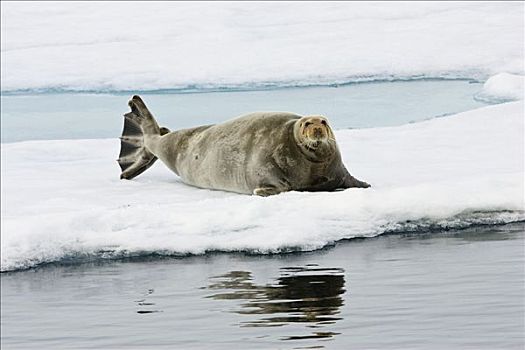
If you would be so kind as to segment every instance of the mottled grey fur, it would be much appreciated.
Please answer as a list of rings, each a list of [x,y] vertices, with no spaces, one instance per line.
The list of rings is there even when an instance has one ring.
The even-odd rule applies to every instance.
[[[143,132],[142,139],[135,142],[138,151],[132,154],[123,154],[125,140],[126,146],[130,143],[123,138],[120,162],[123,171],[121,178],[130,179],[142,172],[154,162],[154,157],[161,160],[186,183],[198,187],[266,196],[286,191],[330,191],[353,187],[369,187],[370,185],[351,176],[343,164],[331,130],[327,127],[331,136],[330,140],[315,143],[316,149],[309,148],[298,128],[305,118],[291,113],[274,112],[249,114],[220,124],[203,126],[170,132],[166,128],[161,129],[139,96],[134,96],[129,103],[132,111],[126,115],[126,123],[139,124]],[[137,161],[123,168],[123,165],[135,156]],[[127,128],[133,131],[132,137],[137,137],[135,128]]]

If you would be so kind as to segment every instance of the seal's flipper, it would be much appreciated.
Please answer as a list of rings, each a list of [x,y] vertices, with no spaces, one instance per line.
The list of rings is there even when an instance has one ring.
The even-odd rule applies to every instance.
[[[141,128],[129,115],[134,113],[127,113],[125,117],[123,132],[120,138],[121,142],[121,148],[118,161],[122,171],[120,178],[123,179],[131,179],[139,175],[151,166],[158,159],[144,147],[144,140]]]
[[[347,172],[344,182],[343,188],[367,188],[371,187],[371,185],[363,181],[357,179],[351,175]]]
[[[283,191],[281,191],[275,187],[271,186],[272,187],[269,186],[265,187],[259,187],[254,189],[253,192],[254,195],[265,197],[278,194],[282,192]]]
[[[121,139],[121,148],[118,161],[122,171],[120,179],[131,179],[137,176],[152,166],[158,158],[146,148],[144,144],[144,134],[164,135],[170,131],[166,128],[160,128],[142,100],[139,96],[134,96],[128,103],[132,111],[124,115],[124,125]]]
[[[128,103],[129,107],[131,108],[131,112],[124,115],[128,120],[128,118],[133,121],[139,126],[142,131],[141,134],[161,135],[160,128],[155,119],[143,101],[138,95],[134,95]]]

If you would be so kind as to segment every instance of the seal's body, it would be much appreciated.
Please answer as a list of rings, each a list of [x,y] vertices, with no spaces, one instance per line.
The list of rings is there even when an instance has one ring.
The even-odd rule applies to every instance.
[[[370,187],[367,183],[358,180],[351,176],[344,166],[332,131],[324,117],[319,116],[303,117],[290,113],[275,112],[250,114],[220,124],[204,126],[170,132],[165,128],[160,128],[143,102],[138,96],[134,96],[129,103],[132,111],[126,114],[119,161],[122,171],[121,178],[130,179],[140,174],[150,166],[158,157],[187,184],[199,187],[266,196],[292,190],[303,191],[330,191],[352,187]]]

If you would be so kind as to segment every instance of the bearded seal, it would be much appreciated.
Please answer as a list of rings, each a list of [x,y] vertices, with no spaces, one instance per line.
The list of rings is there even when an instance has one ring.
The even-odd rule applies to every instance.
[[[202,126],[170,132],[167,128],[159,126],[155,119],[139,96],[133,96],[129,103],[131,112],[124,114],[125,119],[118,162],[122,171],[120,179],[132,179],[146,170],[158,159],[181,178],[185,183],[196,187],[263,196],[273,195],[287,191],[331,191],[353,187],[366,188],[370,185],[351,176],[344,165],[332,130],[324,116],[304,116],[283,112],[253,113],[218,124]]]

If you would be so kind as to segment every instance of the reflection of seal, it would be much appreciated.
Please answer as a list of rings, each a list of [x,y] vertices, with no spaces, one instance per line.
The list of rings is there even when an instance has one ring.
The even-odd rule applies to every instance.
[[[344,270],[339,268],[325,268],[306,266],[308,267],[296,267],[282,268],[280,277],[270,284],[261,285],[255,284],[251,271],[234,271],[212,278],[212,283],[206,288],[218,292],[206,297],[218,300],[239,300],[240,309],[227,309],[244,316],[251,315],[263,318],[243,321],[243,326],[252,326],[256,327],[267,326],[281,326],[288,323],[313,324],[318,328],[322,325],[332,324],[341,319],[340,315],[340,307],[344,304],[343,296],[345,292]],[[339,333],[325,331],[303,336],[294,335],[285,339],[301,339],[328,338]]]
[[[129,102],[132,111],[126,114],[119,161],[122,171],[121,178],[130,179],[140,174],[148,168],[159,158],[186,183],[199,187],[265,196],[291,190],[304,191],[330,191],[338,189],[354,187],[370,187],[367,183],[358,180],[351,176],[344,166],[332,131],[324,117],[318,116],[303,117],[289,113],[254,113],[220,124],[204,126],[171,132],[165,128],[160,128],[140,97],[134,96]]]

